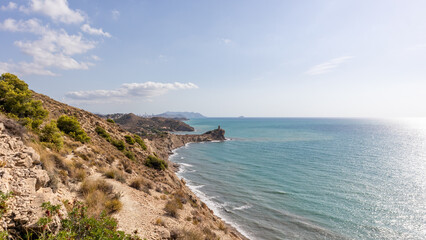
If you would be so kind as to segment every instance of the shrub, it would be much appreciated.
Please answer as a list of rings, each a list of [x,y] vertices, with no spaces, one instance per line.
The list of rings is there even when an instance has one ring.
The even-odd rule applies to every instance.
[[[90,137],[88,137],[85,131],[81,128],[80,124],[76,118],[74,117],[70,117],[66,115],[63,115],[58,118],[57,123],[57,127],[62,131],[70,136],[77,141],[80,141],[81,143],[85,143],[90,141]]]
[[[119,199],[111,199],[113,200],[108,200],[105,204],[105,208],[108,213],[113,213],[117,212],[121,210],[123,205],[122,204]]]
[[[135,142],[136,142],[140,145],[143,150],[147,150],[147,147],[143,140],[137,135],[134,135],[134,138]]]
[[[40,142],[44,142],[49,144],[58,150],[62,149],[63,143],[62,135],[57,125],[56,121],[52,120],[48,125],[47,123],[41,131]]]
[[[95,129],[96,133],[100,136],[105,139],[109,142],[111,142],[111,138],[109,134],[106,130],[99,126],[98,125]]]
[[[99,190],[104,193],[108,195],[113,193],[113,189],[112,185],[108,184],[105,180],[98,180],[94,181],[86,180],[81,184],[80,191],[83,195],[86,195],[90,193],[96,191],[94,190]]]
[[[28,85],[24,81],[20,80],[17,76],[9,73],[5,73],[0,76],[0,110],[8,114],[13,117],[21,119],[23,124],[32,128],[37,129],[42,122],[46,117],[48,115],[48,111],[43,108],[41,101],[35,100],[32,97],[32,92],[28,89]]]
[[[85,179],[81,185],[80,190],[85,200],[90,213],[94,216],[98,216],[100,214],[104,211],[111,213],[115,211],[119,211],[121,209],[119,206],[119,195],[114,193],[112,185],[108,183],[104,180],[100,180],[92,181],[94,180]]]
[[[167,162],[154,156],[150,155],[149,155],[146,160],[145,163],[146,166],[159,170],[164,170],[169,167],[168,166]]]
[[[107,119],[107,122],[111,123],[115,123],[116,122],[112,119]]]
[[[113,140],[112,143],[118,150],[123,151],[125,149],[125,145],[124,141],[120,140]]]
[[[176,218],[178,217],[178,209],[182,209],[183,207],[182,203],[181,202],[176,200],[177,199],[172,199],[167,202],[164,209],[168,215],[169,215]]]
[[[125,150],[124,153],[126,157],[133,161],[135,160],[135,156],[131,151],[127,150]]]
[[[130,144],[128,145],[133,145],[135,143],[135,139],[131,136],[130,135],[126,135],[125,138],[126,143]]]
[[[151,182],[147,181],[141,177],[140,177],[133,179],[130,184],[130,187],[140,190],[142,190],[147,193],[149,194],[149,189],[152,189],[152,185]]]
[[[140,178],[136,178],[138,179],[133,179],[130,184],[129,186],[138,190],[140,190],[143,185],[143,180]]]
[[[76,169],[74,173],[76,179],[81,182],[82,181],[86,178],[86,171],[83,169]]]
[[[125,178],[124,174],[121,172],[115,169],[113,169],[106,171],[103,175],[107,178],[114,179],[118,181],[123,183],[124,182],[126,181]]]
[[[110,217],[103,213],[96,217],[91,217],[87,214],[88,210],[81,202],[76,202],[66,218],[61,221],[61,228],[56,235],[51,234],[46,238],[39,238],[42,239],[97,239],[101,240],[105,239],[124,240],[133,240],[140,239],[136,236],[128,235],[121,231],[117,230],[118,225],[116,220]]]

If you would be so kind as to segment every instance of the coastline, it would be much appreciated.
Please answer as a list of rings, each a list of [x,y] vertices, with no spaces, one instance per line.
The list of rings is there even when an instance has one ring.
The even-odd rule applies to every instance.
[[[199,143],[205,143],[218,142],[218,140],[208,140],[210,141],[192,142],[188,142],[181,146],[174,148],[169,152],[168,161],[172,163],[173,163],[173,171],[176,176],[182,181],[183,180],[187,188],[200,199],[204,201],[209,208],[210,209],[212,210],[214,215],[223,221],[228,229],[229,229],[231,234],[234,235],[239,238],[245,240],[250,240],[250,239],[247,233],[243,234],[244,231],[235,223],[232,223],[228,221],[222,216],[213,210],[215,208],[214,206],[210,206],[208,201],[203,200],[204,196],[200,196],[199,191],[194,191],[193,186],[192,187],[188,185],[187,181],[188,180],[183,177],[179,175],[179,172],[182,168],[182,164],[171,160],[176,156],[179,154],[176,151],[181,148],[185,148],[186,147],[190,144]],[[227,141],[225,140],[220,140],[223,141]]]

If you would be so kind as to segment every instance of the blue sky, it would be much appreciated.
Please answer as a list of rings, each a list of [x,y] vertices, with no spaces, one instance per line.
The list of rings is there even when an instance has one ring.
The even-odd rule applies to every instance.
[[[426,13],[426,1],[268,1],[212,1],[72,0],[0,0],[0,72],[13,72],[28,83],[32,89],[64,102],[96,113],[133,112],[138,114],[170,111],[196,111],[208,116],[309,117],[426,117]]]

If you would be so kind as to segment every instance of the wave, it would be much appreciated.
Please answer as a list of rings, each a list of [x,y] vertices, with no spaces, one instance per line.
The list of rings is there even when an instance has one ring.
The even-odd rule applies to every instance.
[[[193,167],[193,165],[186,163],[177,163],[180,165],[187,167]]]
[[[234,207],[233,210],[242,210],[251,208],[252,206],[248,204],[238,207]]]

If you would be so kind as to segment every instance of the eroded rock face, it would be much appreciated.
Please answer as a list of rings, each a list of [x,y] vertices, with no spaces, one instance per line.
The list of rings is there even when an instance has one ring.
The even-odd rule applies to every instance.
[[[10,233],[18,232],[24,229],[37,227],[37,221],[43,216],[44,212],[41,207],[41,203],[49,201],[53,204],[61,204],[60,200],[47,185],[50,179],[47,171],[43,170],[40,161],[40,157],[33,148],[26,146],[20,137],[13,136],[8,131],[3,122],[0,122],[0,191],[4,193],[12,193],[12,197],[7,200],[8,209],[6,213],[0,221],[0,231],[7,229]]]

